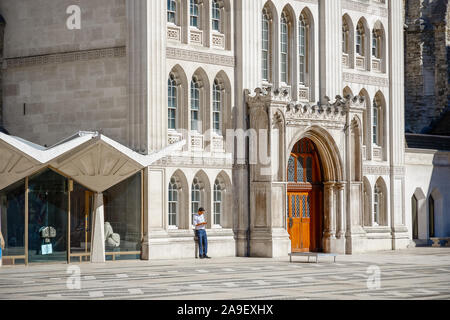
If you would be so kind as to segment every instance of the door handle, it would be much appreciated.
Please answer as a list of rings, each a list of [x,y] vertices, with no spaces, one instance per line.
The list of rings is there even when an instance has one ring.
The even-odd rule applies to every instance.
[[[291,218],[293,217],[289,218],[289,228],[292,228],[293,224],[293,218]]]

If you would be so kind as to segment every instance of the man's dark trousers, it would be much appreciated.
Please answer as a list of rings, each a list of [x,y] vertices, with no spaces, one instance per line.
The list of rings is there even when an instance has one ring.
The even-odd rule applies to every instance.
[[[207,255],[207,237],[206,230],[202,229],[198,230],[196,230],[197,234],[198,241],[199,247],[199,257],[203,257]]]

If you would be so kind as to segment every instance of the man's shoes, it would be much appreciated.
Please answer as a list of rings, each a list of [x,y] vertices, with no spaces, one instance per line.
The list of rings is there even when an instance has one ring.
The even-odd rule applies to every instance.
[[[206,258],[202,255],[201,254],[199,258],[202,259]]]
[[[210,259],[212,258],[206,255],[204,255],[203,258]]]

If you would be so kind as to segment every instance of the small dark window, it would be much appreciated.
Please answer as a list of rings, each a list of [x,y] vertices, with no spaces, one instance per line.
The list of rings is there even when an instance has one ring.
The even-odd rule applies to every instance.
[[[429,199],[429,237],[435,237],[435,202],[432,196],[430,196]]]

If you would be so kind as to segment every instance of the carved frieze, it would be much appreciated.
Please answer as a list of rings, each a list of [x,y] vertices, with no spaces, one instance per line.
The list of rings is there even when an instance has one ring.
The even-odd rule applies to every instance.
[[[367,14],[372,15],[383,17],[388,17],[388,10],[385,6],[385,3],[381,1],[374,1],[372,2],[377,2],[377,5],[372,4],[368,4],[360,2],[361,1],[343,0],[342,5],[343,9],[349,10],[356,11]]]
[[[166,50],[166,57],[171,59],[175,59],[193,62],[199,62],[201,63],[217,65],[229,67],[235,67],[235,58],[232,56],[221,55],[208,53],[204,52],[199,52],[190,50],[175,48],[168,47]]]
[[[345,82],[356,83],[366,85],[371,85],[375,86],[388,87],[389,83],[388,78],[372,76],[365,75],[361,74],[357,74],[344,72],[343,75],[343,81]]]
[[[347,113],[351,111],[359,110],[365,108],[364,98],[359,96],[348,96],[344,98],[340,96],[336,96],[335,101],[331,103],[329,98],[325,96],[327,103],[323,104],[312,105],[308,103],[297,103],[292,101],[288,89],[275,89],[269,88],[265,89],[257,88],[254,95],[250,95],[248,89],[246,92],[246,101],[249,107],[249,111],[256,122],[256,115],[264,113],[268,116],[272,114],[272,123],[277,123],[284,120],[286,126],[308,126],[313,124],[335,129],[341,129],[345,126]],[[269,112],[269,108],[273,108],[277,108],[273,112]]]

